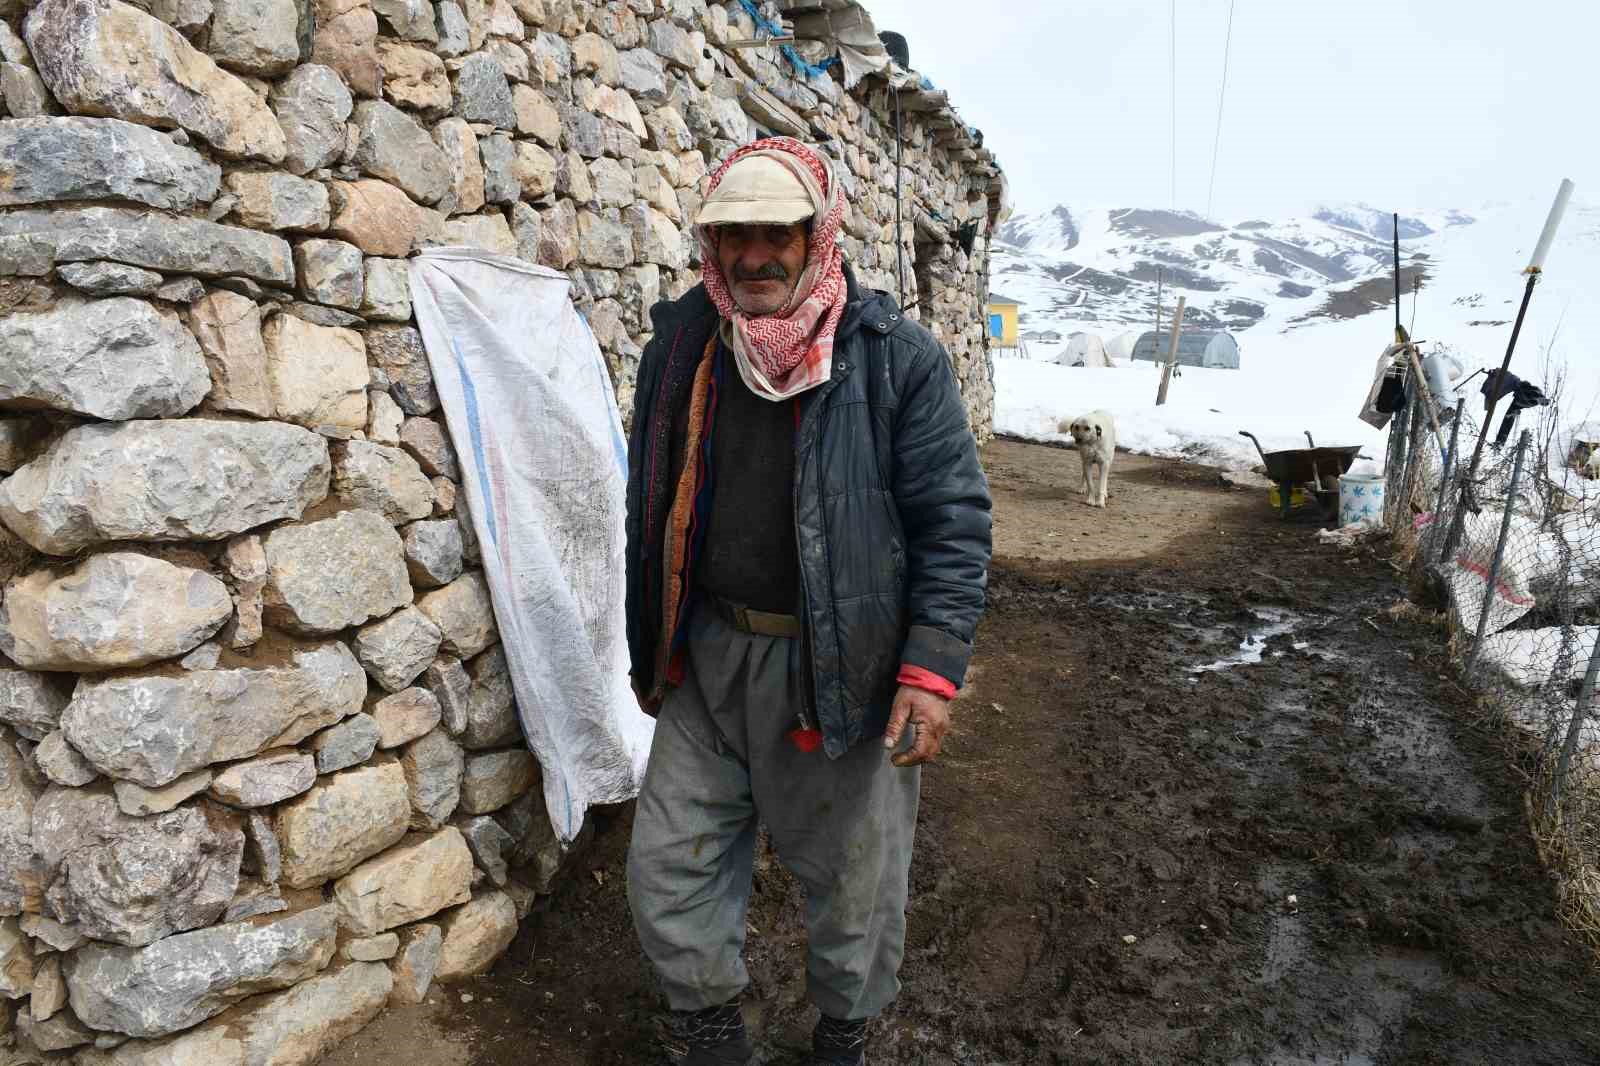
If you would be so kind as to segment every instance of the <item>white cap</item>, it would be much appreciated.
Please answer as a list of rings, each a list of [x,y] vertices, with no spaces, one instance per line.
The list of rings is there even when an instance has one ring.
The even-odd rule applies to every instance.
[[[804,184],[785,164],[768,156],[754,154],[742,158],[730,166],[717,186],[704,202],[698,217],[700,226],[739,223],[791,224],[813,216],[815,208]]]

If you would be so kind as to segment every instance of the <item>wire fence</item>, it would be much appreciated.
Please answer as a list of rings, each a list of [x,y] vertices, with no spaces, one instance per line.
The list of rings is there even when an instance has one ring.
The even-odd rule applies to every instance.
[[[1432,412],[1417,396],[1391,420],[1385,519],[1418,587],[1427,588],[1450,615],[1451,647],[1468,685],[1518,740],[1519,757],[1529,769],[1528,815],[1546,860],[1562,876],[1563,909],[1568,920],[1600,947],[1600,702],[1600,483],[1579,471],[1593,442],[1577,441],[1563,426],[1559,403],[1526,409],[1517,419],[1504,420],[1505,403],[1494,414],[1497,424],[1475,468],[1472,463],[1483,424],[1464,400]]]

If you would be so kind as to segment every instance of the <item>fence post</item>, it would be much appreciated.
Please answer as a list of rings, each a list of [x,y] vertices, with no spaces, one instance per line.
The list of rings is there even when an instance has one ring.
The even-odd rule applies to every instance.
[[[1464,413],[1465,397],[1460,397],[1456,405],[1449,445],[1445,457],[1437,501],[1435,505],[1433,522],[1430,528],[1429,544],[1430,550],[1425,553],[1425,558],[1432,554],[1431,548],[1434,543],[1440,544],[1440,556],[1439,563],[1443,561],[1442,541],[1439,532],[1455,469],[1457,449],[1461,423]]]
[[[1429,404],[1423,389],[1419,388],[1413,402],[1407,462],[1397,520],[1403,520],[1407,526],[1411,525],[1411,503],[1420,469],[1429,451],[1423,447],[1423,440],[1429,421],[1427,408]]]
[[[1466,673],[1470,677],[1479,658],[1508,539],[1513,515],[1516,494],[1521,478],[1525,456],[1531,441],[1531,430],[1524,429],[1520,435],[1511,478],[1507,491],[1501,528],[1490,568],[1486,580],[1482,609],[1477,627],[1474,645],[1466,665]]]
[[[1391,487],[1397,473],[1403,481],[1406,458],[1406,449],[1409,436],[1410,420],[1413,398],[1396,412],[1391,422],[1389,446],[1385,464],[1386,489]],[[1392,530],[1396,527],[1393,518],[1396,495],[1385,491],[1384,525]]]
[[[1587,666],[1572,718],[1551,784],[1550,798],[1552,813],[1562,791],[1561,786],[1570,768],[1580,739],[1582,726],[1588,717],[1591,706],[1595,698],[1595,691],[1600,682],[1600,635],[1597,635]]]

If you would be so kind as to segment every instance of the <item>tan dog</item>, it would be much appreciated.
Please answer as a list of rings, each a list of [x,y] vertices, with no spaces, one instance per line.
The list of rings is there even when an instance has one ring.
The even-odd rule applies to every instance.
[[[1090,505],[1104,508],[1106,504],[1110,470],[1115,453],[1116,441],[1115,423],[1112,415],[1101,409],[1080,416],[1061,429],[1071,434],[1079,451],[1083,467],[1084,493]],[[1098,486],[1095,486],[1093,467],[1098,467]]]

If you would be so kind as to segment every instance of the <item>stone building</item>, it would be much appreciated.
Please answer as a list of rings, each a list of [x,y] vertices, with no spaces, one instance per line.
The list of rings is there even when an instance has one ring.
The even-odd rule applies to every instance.
[[[457,505],[458,473],[409,304],[405,257],[424,245],[469,244],[561,269],[608,358],[625,413],[653,302],[696,283],[697,250],[688,230],[708,165],[760,133],[788,133],[825,145],[847,186],[846,251],[865,284],[895,292],[948,346],[976,434],[989,435],[993,394],[984,327],[989,233],[1004,210],[1004,177],[941,92],[872,49],[814,34],[785,49],[754,43],[772,32],[777,5],[681,0],[0,0],[0,696],[0,1043],[100,1066],[307,1064],[384,1008],[488,967],[562,864],[520,733],[470,522]]]

